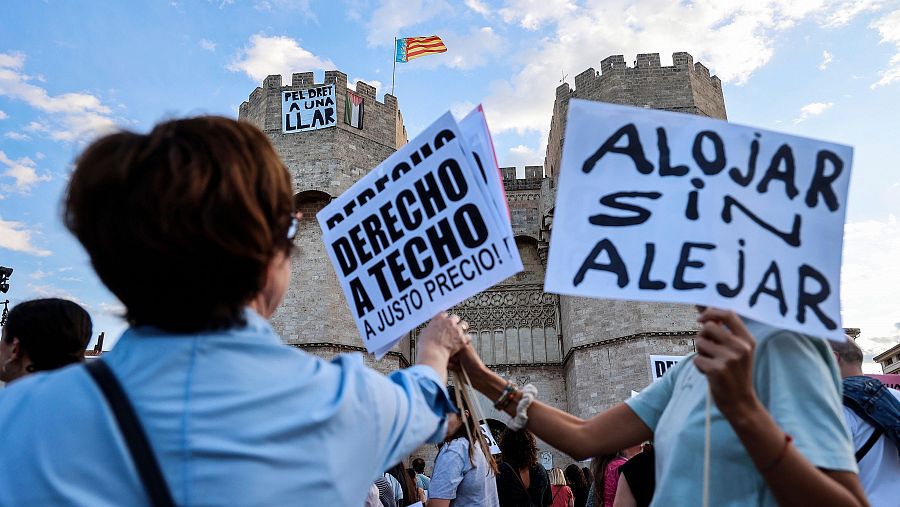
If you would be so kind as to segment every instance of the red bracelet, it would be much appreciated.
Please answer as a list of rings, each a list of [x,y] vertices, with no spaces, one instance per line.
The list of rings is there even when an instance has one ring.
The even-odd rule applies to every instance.
[[[771,470],[777,466],[781,461],[786,453],[789,445],[793,439],[789,434],[785,433],[785,441],[783,446],[781,450],[775,459],[771,462],[765,466],[761,468],[761,472],[767,472]]]

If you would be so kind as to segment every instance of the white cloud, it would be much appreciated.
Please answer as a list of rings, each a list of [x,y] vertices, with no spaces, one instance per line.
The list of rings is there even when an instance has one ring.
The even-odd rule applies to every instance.
[[[72,301],[87,309],[91,309],[91,306],[69,292],[65,290],[50,284],[32,284],[30,283],[26,286],[29,292],[28,299],[41,298],[58,298]]]
[[[4,248],[10,250],[40,256],[47,256],[52,255],[50,251],[34,245],[32,236],[35,232],[27,228],[26,224],[21,222],[9,221],[5,221],[0,216],[0,248]]]
[[[568,0],[507,0],[504,7],[498,11],[506,23],[518,22],[523,28],[530,30],[537,30],[543,23],[562,19],[576,10],[575,4]]]
[[[205,50],[212,52],[216,50],[217,45],[218,44],[205,38],[204,38],[199,41],[199,43],[200,47]]]
[[[31,138],[27,135],[19,132],[12,131],[4,133],[4,137],[8,139],[20,141],[28,140]]]
[[[336,66],[328,59],[322,58],[301,47],[297,41],[287,36],[266,36],[262,34],[257,34],[250,37],[249,45],[240,51],[226,68],[233,72],[243,72],[256,81],[261,81],[270,74],[281,74],[287,80],[293,72],[300,72],[325,69],[332,69]]]
[[[862,13],[879,9],[885,3],[881,0],[838,0],[831,3],[836,7],[828,13],[823,24],[825,27],[832,28],[839,27],[845,25],[857,16]]]
[[[450,106],[450,110],[452,114],[458,121],[462,119],[476,107],[476,104],[468,101],[458,102],[454,103]]]
[[[362,82],[376,88],[376,96],[382,95],[385,93],[390,91],[383,88],[383,84],[380,80],[365,79],[360,77],[356,77],[348,80],[348,88],[355,90],[358,82]]]
[[[472,27],[468,33],[462,35],[447,31],[441,36],[449,51],[440,55],[440,59],[428,60],[448,67],[462,70],[476,68],[488,64],[491,59],[503,54],[507,48],[507,42],[490,27]]]
[[[799,116],[793,120],[793,124],[798,124],[806,120],[810,117],[820,115],[829,109],[834,106],[833,102],[829,102],[825,103],[821,102],[814,102],[801,107]]]
[[[900,80],[900,8],[885,15],[878,20],[872,23],[871,27],[876,29],[879,33],[881,37],[881,43],[890,43],[895,45],[897,51],[890,60],[888,68],[882,72],[879,80],[872,84],[871,88],[876,88],[881,86],[885,86],[895,81]]]
[[[0,189],[4,192],[16,192],[22,194],[27,194],[33,186],[40,182],[48,181],[52,178],[49,174],[38,175],[35,162],[28,157],[23,157],[16,159],[12,159],[6,155],[5,151],[0,150],[0,166],[5,166],[6,170],[2,172],[2,176],[14,179],[14,184],[4,183],[0,184]]]
[[[404,29],[409,28],[429,20],[441,13],[453,10],[444,0],[381,0],[378,5],[370,15],[367,24],[367,43],[371,46],[392,46],[394,37],[428,36],[433,33],[401,33]]]
[[[36,280],[40,280],[45,278],[53,274],[52,272],[43,271],[39,269],[39,270],[34,271],[29,274],[29,278]]]
[[[99,304],[99,310],[104,313],[115,316],[122,316],[125,314],[126,310],[125,306],[117,300],[113,302],[103,302]]]
[[[0,110],[0,120],[6,119],[10,116],[4,111]]]
[[[488,6],[484,4],[481,0],[465,0],[465,5],[471,10],[475,12],[484,16],[490,15],[490,10]]]
[[[517,167],[517,173],[524,173],[524,167],[527,165],[543,165],[544,156],[544,152],[539,149],[520,144],[520,145],[510,148],[508,152],[504,155],[500,156],[500,167]]]
[[[31,77],[23,73],[25,57],[22,53],[10,52],[12,53],[0,53],[0,96],[22,101],[41,112],[53,114],[56,125],[52,128],[45,123],[42,132],[48,133],[52,139],[66,141],[83,139],[111,131],[115,125],[110,115],[111,110],[95,96],[87,93],[65,93],[57,95],[50,95],[47,90],[30,82]]]
[[[842,319],[844,327],[857,327],[861,329],[860,346],[869,353],[880,352],[886,349],[888,343],[896,343],[900,337],[896,325],[900,320],[900,309],[896,304],[900,299],[900,263],[896,263],[896,252],[900,250],[900,225],[894,214],[882,219],[874,219],[847,223],[845,227],[843,258],[841,276]]]
[[[519,67],[511,78],[491,83],[489,96],[484,101],[491,125],[498,133],[513,130],[518,132],[535,131],[544,133],[548,130],[556,88],[563,73],[570,79],[590,67],[600,70],[600,60],[611,55],[622,54],[633,60],[635,52],[659,52],[664,65],[670,64],[669,55],[678,51],[687,51],[726,83],[740,85],[746,83],[755,72],[771,60],[779,35],[804,20],[824,21],[845,5],[833,0],[738,0],[702,1],[658,0],[643,2],[628,0],[610,0],[587,3],[573,10],[564,8],[546,15],[544,7],[555,2],[549,0],[545,2],[508,2],[503,8],[519,10],[506,13],[521,24],[526,18],[548,32],[532,44],[524,44],[506,59]]]
[[[819,66],[817,67],[821,70],[826,70],[829,64],[833,59],[833,55],[826,50],[824,50],[823,53],[823,59]]]

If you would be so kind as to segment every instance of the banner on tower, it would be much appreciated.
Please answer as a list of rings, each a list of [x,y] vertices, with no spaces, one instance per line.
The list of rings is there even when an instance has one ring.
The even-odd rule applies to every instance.
[[[282,133],[297,133],[333,127],[337,124],[335,85],[332,84],[313,88],[293,91],[287,90],[281,92],[282,106]]]
[[[326,248],[366,348],[381,357],[406,333],[438,314],[522,270],[517,248],[508,248],[510,229],[508,214],[498,213],[507,206],[503,197],[490,190],[467,141],[469,137],[448,112],[316,214]],[[498,170],[491,157],[492,170]]]
[[[545,291],[575,296],[698,304],[731,309],[749,318],[794,331],[843,340],[840,310],[840,273],[843,232],[852,157],[851,147],[737,125],[699,116],[576,100],[570,102],[545,285]]]

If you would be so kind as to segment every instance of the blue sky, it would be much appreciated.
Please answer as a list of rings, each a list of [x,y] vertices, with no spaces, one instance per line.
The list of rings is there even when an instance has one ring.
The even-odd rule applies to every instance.
[[[397,66],[396,93],[411,137],[445,110],[463,111],[480,102],[485,105],[502,165],[542,164],[555,87],[612,54],[623,54],[630,63],[637,53],[660,52],[665,66],[675,51],[687,51],[723,79],[729,121],[852,145],[855,149],[842,278],[844,325],[863,328],[862,346],[873,353],[900,341],[900,223],[900,149],[896,140],[900,103],[900,1],[859,0],[583,1],[568,0],[364,1],[355,0],[95,1],[6,1],[0,19],[0,264],[14,267],[10,301],[57,294],[78,300],[92,312],[98,330],[114,338],[122,331],[121,306],[98,282],[83,251],[61,225],[58,205],[75,157],[93,137],[116,127],[147,131],[156,121],[177,116],[212,113],[236,117],[238,106],[267,74],[315,71],[319,81],[325,69],[337,69],[377,86],[380,95],[390,88],[393,37],[439,34],[450,50]]]

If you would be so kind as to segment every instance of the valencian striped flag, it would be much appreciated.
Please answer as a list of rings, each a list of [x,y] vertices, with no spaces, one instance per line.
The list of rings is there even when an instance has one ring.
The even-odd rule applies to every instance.
[[[433,35],[434,36],[401,38],[396,40],[396,54],[395,61],[403,63],[422,56],[446,52],[447,49],[440,37]]]

